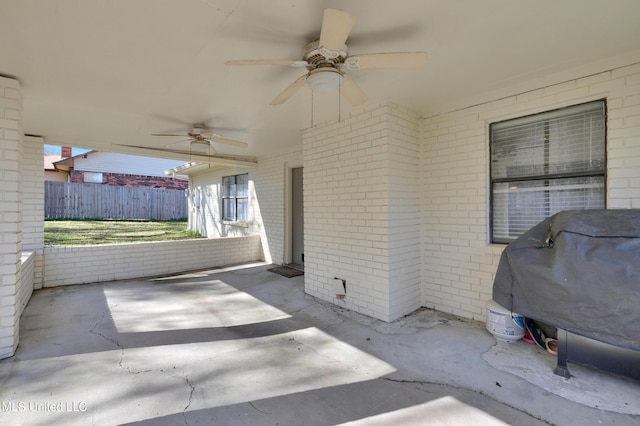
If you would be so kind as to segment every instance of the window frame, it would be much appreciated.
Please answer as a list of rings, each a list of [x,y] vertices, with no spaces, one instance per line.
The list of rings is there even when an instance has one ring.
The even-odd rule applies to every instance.
[[[495,185],[503,183],[514,182],[557,181],[561,179],[597,177],[602,177],[603,182],[602,203],[605,209],[607,205],[607,184],[608,162],[607,150],[608,140],[608,107],[606,98],[602,98],[565,107],[557,108],[519,117],[494,122],[489,124],[489,151],[488,155],[489,167],[489,240],[490,244],[507,244],[514,240],[498,237],[497,239],[494,232],[495,226]],[[542,116],[551,113],[556,113],[565,110],[583,107],[590,104],[601,104],[603,113],[603,170],[597,170],[593,168],[588,170],[576,172],[550,173],[539,175],[532,174],[525,176],[521,176],[494,178],[493,173],[494,169],[493,158],[494,143],[493,136],[493,126],[523,119],[533,119],[537,116]],[[543,168],[547,171],[551,163],[550,158],[547,158]],[[541,118],[535,122],[541,122],[545,120]]]
[[[248,186],[249,179],[248,178],[248,173],[242,173],[242,174],[223,176],[221,180],[221,219],[223,222],[238,223],[244,223],[248,222],[249,195]],[[238,176],[240,177],[245,175],[246,179],[245,183],[246,187],[245,190],[246,196],[238,196],[237,187]],[[246,200],[246,205],[244,210],[246,217],[238,218],[238,200]],[[236,189],[233,195],[225,195],[228,193],[226,185],[232,178],[233,180],[232,185],[236,186]],[[227,216],[226,202],[232,203],[233,209],[233,217]]]
[[[83,183],[100,184],[104,183],[104,181],[103,172],[96,172],[84,171],[83,174]]]

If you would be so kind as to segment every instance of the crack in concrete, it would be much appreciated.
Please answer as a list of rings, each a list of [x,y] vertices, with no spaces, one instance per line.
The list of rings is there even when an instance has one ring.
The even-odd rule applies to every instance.
[[[185,425],[189,425],[187,417],[186,412],[189,408],[190,407],[192,402],[192,398],[196,389],[194,385],[189,381],[189,377],[187,374],[185,377],[185,381],[188,386],[189,386],[190,390],[190,391],[187,404],[184,408],[182,414],[184,419]]]
[[[100,325],[105,322],[105,317],[109,314],[109,310],[105,310],[102,315],[100,319],[96,322],[89,332],[102,338],[118,347],[121,351],[119,360],[118,365],[121,369],[127,369],[131,373],[130,369],[126,368],[121,364],[123,364],[124,354],[125,348],[115,339],[107,336],[95,330]]]
[[[196,388],[195,387],[189,380],[189,375],[185,376],[185,381],[188,386],[189,386],[190,390],[188,401],[188,402],[183,411],[184,413],[189,408],[192,402],[192,398]]]
[[[423,380],[417,380],[395,379],[387,377],[381,377],[380,379],[385,381],[394,382],[392,383],[415,384],[426,385],[445,386],[450,387],[456,389],[460,389],[467,390],[455,385],[436,382]]]
[[[158,371],[174,379],[185,383],[189,388],[189,394],[187,403],[183,409],[182,414],[185,425],[189,424],[186,412],[190,407],[192,403],[192,399],[195,392],[196,388],[189,379],[189,375],[187,374],[183,376],[179,375],[173,374],[163,369],[161,369]],[[175,365],[173,368],[174,369],[178,368]]]
[[[260,409],[251,401],[247,401],[248,404],[253,408],[259,412],[263,414],[265,414],[270,415],[274,413],[264,411]]]
[[[109,342],[113,343],[115,345],[120,349],[124,349],[124,348],[117,340],[107,336],[95,330],[100,324],[104,323],[105,318],[109,312],[108,310],[105,310],[102,315],[100,319],[96,322],[89,332],[93,334],[101,337]]]
[[[131,367],[124,365],[125,348],[118,340],[105,335],[95,329],[100,325],[105,322],[105,317],[109,314],[109,310],[105,310],[100,318],[89,331],[90,333],[100,337],[109,342],[113,344],[120,349],[120,355],[118,364],[119,368],[128,372],[132,374],[137,374],[151,372],[153,371],[153,369],[139,370],[132,370]]]
[[[290,312],[287,313],[292,316],[296,314],[304,311],[311,307],[316,306],[316,304],[314,303],[309,303],[309,304]]]

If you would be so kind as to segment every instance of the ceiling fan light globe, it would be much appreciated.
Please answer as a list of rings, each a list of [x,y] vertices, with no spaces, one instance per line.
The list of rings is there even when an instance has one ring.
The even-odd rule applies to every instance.
[[[343,80],[343,76],[340,72],[332,70],[324,70],[320,72],[311,73],[307,79],[307,83],[312,91],[320,93],[329,93],[337,91],[342,84]]]

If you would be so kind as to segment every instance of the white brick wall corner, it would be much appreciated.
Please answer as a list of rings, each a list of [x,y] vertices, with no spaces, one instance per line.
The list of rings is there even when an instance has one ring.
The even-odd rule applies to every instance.
[[[304,131],[303,138],[305,228],[305,289],[307,293],[325,300],[341,304],[358,312],[387,321],[391,321],[418,308],[420,304],[420,237],[418,189],[419,164],[418,117],[412,111],[391,103],[367,106],[364,110],[338,122],[324,124]],[[338,302],[333,288],[335,276],[347,281],[347,296]]]
[[[43,149],[44,141],[42,137],[24,136],[23,163],[23,207],[22,246],[23,250],[32,251],[34,256],[33,278],[29,278],[35,289],[42,288],[44,236],[44,164]]]
[[[18,289],[21,285],[22,217],[23,141],[22,118],[22,103],[21,88],[18,81],[10,78],[0,77],[0,234],[0,359],[8,357],[13,355],[18,344],[19,328]]]

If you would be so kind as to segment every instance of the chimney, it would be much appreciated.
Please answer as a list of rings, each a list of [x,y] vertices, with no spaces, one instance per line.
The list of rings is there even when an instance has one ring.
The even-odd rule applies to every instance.
[[[72,157],[72,149],[73,148],[64,146],[62,147],[61,148],[61,157],[63,158],[67,158]]]

